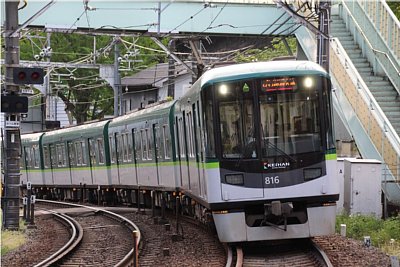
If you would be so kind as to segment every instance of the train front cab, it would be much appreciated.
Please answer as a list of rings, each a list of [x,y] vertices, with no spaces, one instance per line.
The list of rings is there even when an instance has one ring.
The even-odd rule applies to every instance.
[[[338,186],[335,175],[336,153],[333,140],[330,99],[330,83],[327,77],[319,71],[312,71],[305,75],[281,74],[277,75],[243,79],[232,81],[220,81],[205,88],[203,93],[206,127],[208,140],[206,152],[210,167],[213,160],[214,168],[208,169],[208,183],[213,192],[209,200],[218,234],[221,242],[232,242],[300,238],[329,234],[333,233],[334,229],[336,206],[335,202],[338,198]],[[220,180],[210,178],[218,175]]]

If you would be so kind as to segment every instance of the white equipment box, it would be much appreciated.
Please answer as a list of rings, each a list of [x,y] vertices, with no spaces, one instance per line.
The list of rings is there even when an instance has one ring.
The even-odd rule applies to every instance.
[[[382,214],[381,192],[382,174],[382,167],[380,161],[372,159],[344,159],[344,186],[343,203],[345,212],[350,215],[354,214],[367,215],[372,215],[377,218],[381,218]]]

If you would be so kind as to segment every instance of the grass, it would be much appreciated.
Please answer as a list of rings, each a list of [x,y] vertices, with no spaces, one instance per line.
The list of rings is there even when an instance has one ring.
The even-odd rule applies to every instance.
[[[340,233],[340,225],[345,223],[347,227],[346,231],[347,233],[347,237],[353,238],[359,240],[364,240],[364,236],[370,236],[372,245],[381,249],[386,253],[390,255],[394,255],[400,257],[400,215],[386,220],[377,219],[372,216],[362,216],[360,215],[354,216],[338,215],[336,221],[336,232]]]
[[[1,232],[1,256],[2,256],[15,249],[22,245],[26,242],[26,236],[25,231],[26,227],[22,221],[22,219],[20,222],[19,231],[4,230],[2,229]],[[2,213],[0,210],[0,220],[2,223]]]
[[[26,242],[25,234],[23,232],[19,231],[11,231],[7,230],[3,231],[2,229],[1,234],[1,257],[10,251],[11,251],[17,248],[22,245]]]

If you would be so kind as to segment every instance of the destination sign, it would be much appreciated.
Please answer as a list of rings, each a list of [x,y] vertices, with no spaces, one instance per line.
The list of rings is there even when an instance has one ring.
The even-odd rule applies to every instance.
[[[297,89],[297,82],[295,78],[293,77],[284,77],[280,78],[274,78],[266,79],[262,80],[262,90],[266,92],[283,91],[293,91]]]

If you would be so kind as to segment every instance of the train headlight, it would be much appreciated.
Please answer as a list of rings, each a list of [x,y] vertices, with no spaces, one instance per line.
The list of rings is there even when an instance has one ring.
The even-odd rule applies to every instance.
[[[304,87],[307,88],[311,88],[314,84],[314,82],[312,78],[310,77],[306,77],[303,82]]]
[[[227,184],[238,185],[243,185],[244,183],[244,178],[243,174],[228,174],[226,175],[225,176],[225,180]]]
[[[314,179],[322,176],[322,169],[320,168],[308,168],[303,170],[304,179],[305,181]]]
[[[221,84],[219,87],[219,93],[222,95],[226,95],[228,92],[228,88],[226,84]]]

